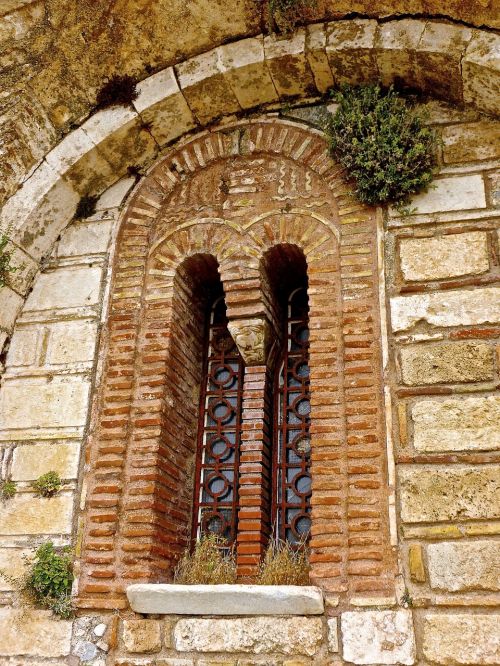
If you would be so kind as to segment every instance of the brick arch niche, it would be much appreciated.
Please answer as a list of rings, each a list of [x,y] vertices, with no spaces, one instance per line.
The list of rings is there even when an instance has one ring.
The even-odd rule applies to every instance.
[[[330,160],[322,134],[274,117],[214,129],[183,142],[151,170],[136,190],[123,216],[115,253],[109,309],[101,344],[102,378],[95,399],[94,417],[87,455],[87,487],[79,594],[80,607],[109,608],[125,606],[124,591],[129,583],[170,581],[174,564],[188,543],[201,369],[201,335],[207,289],[220,279],[226,300],[229,329],[244,358],[243,427],[240,473],[240,532],[237,548],[240,575],[245,579],[252,575],[263,551],[268,533],[261,490],[267,467],[262,445],[266,437],[264,388],[269,380],[269,358],[276,335],[276,290],[294,256],[304,257],[308,280],[311,376],[312,516],[311,558],[313,582],[348,601],[351,594],[384,595],[394,592],[395,556],[389,538],[389,494],[383,413],[375,211],[353,201],[342,181],[339,167]]]

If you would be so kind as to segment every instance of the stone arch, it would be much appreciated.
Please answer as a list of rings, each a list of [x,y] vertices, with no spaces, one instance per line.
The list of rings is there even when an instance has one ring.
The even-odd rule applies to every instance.
[[[495,54],[499,38],[495,33],[471,29],[461,24],[426,19],[398,19],[387,21],[361,18],[308,25],[286,38],[252,37],[221,46],[152,75],[139,83],[139,96],[132,107],[119,107],[98,111],[54,146],[5,204],[0,215],[0,229],[9,233],[17,261],[23,267],[16,278],[16,290],[4,289],[0,297],[4,305],[0,317],[2,345],[11,330],[40,263],[49,255],[55,241],[72,218],[80,195],[101,193],[126,173],[129,166],[147,166],[154,163],[163,150],[184,135],[207,125],[221,117],[295,99],[320,96],[333,84],[344,82],[366,82],[380,78],[386,83],[399,79],[433,96],[437,94],[459,103],[464,101],[487,113],[497,113],[495,96],[498,83]],[[438,70],[443,76],[436,80]]]
[[[235,339],[250,326],[260,330],[261,354],[246,359],[255,376],[265,373],[265,331],[271,319],[262,284],[261,259],[269,248],[286,242],[301,247],[308,264],[310,299],[312,409],[316,414],[312,432],[319,451],[312,467],[316,476],[313,515],[314,524],[312,547],[313,578],[327,590],[349,594],[371,589],[375,594],[391,591],[394,584],[394,563],[389,542],[386,471],[380,398],[380,349],[372,325],[351,336],[358,322],[378,322],[375,218],[373,210],[352,202],[337,166],[329,159],[324,139],[316,132],[275,118],[234,124],[184,142],[154,167],[133,194],[122,220],[114,264],[107,329],[101,355],[106,361],[100,392],[101,408],[97,411],[91,439],[82,577],[80,583],[81,605],[99,608],[117,602],[129,581],[159,581],[183,544],[180,539],[172,551],[169,541],[162,467],[168,466],[168,450],[161,434],[173,405],[167,377],[175,337],[172,326],[178,269],[190,256],[211,255],[217,260],[225,293],[231,330]],[[110,551],[100,567],[87,564],[99,561],[100,547]],[[359,365],[359,349],[370,349],[369,360]],[[103,485],[98,469],[106,468],[108,483]],[[342,262],[340,256],[349,258],[353,242],[358,253]],[[346,399],[353,403],[363,401],[346,411]],[[363,517],[367,510],[373,519],[369,525]],[[342,373],[342,364],[349,366],[349,376]],[[242,548],[242,572],[247,561]],[[249,526],[248,541],[256,536]],[[360,445],[353,454],[350,445]]]

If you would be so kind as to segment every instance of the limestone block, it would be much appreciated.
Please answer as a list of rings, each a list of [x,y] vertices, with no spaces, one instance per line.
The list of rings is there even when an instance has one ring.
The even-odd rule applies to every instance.
[[[24,575],[26,567],[25,556],[29,555],[32,551],[18,548],[0,548],[0,571],[4,571],[8,575],[14,578],[20,578]],[[15,585],[0,575],[0,592],[7,591],[15,590]]]
[[[172,67],[163,70],[151,76],[139,83],[137,87],[139,94],[133,105],[144,121],[149,124],[153,136],[158,142],[162,146],[172,141],[196,126],[196,121],[179,87]]]
[[[382,611],[345,612],[341,615],[341,624],[344,659],[355,664],[399,664],[412,665],[415,661],[415,643],[411,612],[406,610],[390,611]]]
[[[425,617],[423,629],[423,650],[425,658],[431,662],[445,666],[480,665],[496,665],[500,663],[500,616],[496,614],[475,614],[465,613],[459,614],[445,613],[441,614],[430,613]]]
[[[120,207],[127,196],[130,190],[134,185],[136,181],[135,177],[124,177],[107,189],[100,197],[96,204],[96,210],[99,211]]]
[[[306,586],[216,585],[136,584],[128,586],[127,595],[132,609],[136,612],[145,614],[196,615],[314,615],[323,613],[323,597],[320,589]]]
[[[38,261],[50,252],[55,240],[67,223],[73,216],[80,196],[71,184],[67,182],[47,162],[43,162],[23,185],[5,204],[0,215],[0,229],[6,230],[12,227],[12,232],[8,235],[34,259]]]
[[[31,286],[34,277],[39,269],[39,264],[32,259],[28,254],[14,243],[9,242],[5,249],[11,256],[10,263],[16,270],[8,274],[8,286],[18,293],[25,295]]]
[[[53,378],[49,377],[17,379],[5,382],[0,392],[0,430],[35,428],[53,428],[82,426],[86,423],[90,384],[88,377],[78,376],[57,376]]]
[[[456,382],[464,382],[487,381],[493,379],[494,373],[494,365],[493,348],[486,343],[474,342],[444,342],[442,343],[429,343],[409,345],[401,349],[401,370],[403,383],[407,385],[430,384]]]
[[[24,609],[0,608],[0,656],[17,656],[22,655],[26,656],[55,658],[68,655],[70,651],[71,632],[72,622],[55,619],[50,611],[39,611]]]
[[[381,80],[384,85],[390,85],[395,79],[404,80],[405,84],[415,87],[419,85],[415,53],[425,27],[425,21],[412,19],[395,20],[379,25],[377,45],[377,61]]]
[[[132,653],[148,653],[160,651],[161,645],[160,622],[156,620],[125,620],[123,623],[123,639],[126,650]]]
[[[280,98],[298,95],[314,94],[316,90],[313,77],[306,58],[305,51],[306,34],[304,28],[300,28],[287,37],[272,35],[264,37],[265,56],[276,89]]]
[[[434,466],[427,468],[402,468],[399,472],[401,508],[401,517],[404,522],[412,523],[460,520],[474,520],[498,518],[498,511],[500,503],[500,469],[496,466],[471,466],[460,468]]]
[[[327,92],[334,84],[334,80],[326,52],[326,29],[325,24],[319,23],[310,25],[306,27],[306,55],[309,66],[312,72],[317,90],[322,93]]]
[[[77,223],[70,226],[66,229],[57,247],[57,257],[63,257],[86,256],[90,254],[103,254],[107,252],[113,224],[113,220],[104,220],[102,221]]]
[[[94,305],[98,303],[102,269],[97,266],[90,267],[86,266],[80,266],[59,269],[41,274],[35,282],[33,289],[26,302],[23,312],[58,309],[75,308]]]
[[[215,119],[241,110],[239,103],[222,71],[219,61],[219,53],[217,48],[197,56],[175,66],[180,86],[190,108],[200,123],[204,125]]]
[[[414,404],[411,411],[412,418],[414,425],[414,445],[417,450],[429,452],[475,450],[480,451],[500,449],[500,395],[482,397],[470,397],[448,398],[442,400],[428,399],[419,401]]]
[[[416,48],[416,75],[420,89],[434,96],[441,97],[449,101],[454,100],[459,101],[463,100],[463,91],[461,65],[461,60],[472,35],[472,30],[466,27],[442,22],[429,21],[425,24],[425,29]]]
[[[44,157],[50,166],[73,185],[76,191],[85,194],[90,191],[100,191],[107,183],[112,182],[113,174],[111,166],[103,157],[87,133],[80,127],[69,134],[54,148]]]
[[[391,299],[391,320],[393,331],[399,331],[411,329],[416,323],[424,321],[433,326],[444,327],[475,325],[500,322],[500,287],[487,287],[468,290],[447,291],[396,297]]]
[[[492,160],[500,157],[500,126],[498,122],[484,121],[452,126],[444,127],[442,131],[443,151],[443,158],[445,163],[458,163],[482,160]]]
[[[152,162],[158,154],[158,147],[150,133],[144,126],[144,121],[131,107],[119,106],[114,106],[97,112],[90,117],[81,127],[97,147],[98,153],[112,166],[112,175],[107,182],[108,186],[113,184],[119,175],[124,174],[130,165],[143,165]],[[101,183],[100,192],[104,189],[105,182]]]
[[[61,442],[39,442],[28,445],[17,446],[13,452],[11,476],[14,481],[28,481],[33,480],[50,471],[57,471],[62,479],[73,479],[77,477],[80,448],[79,442],[63,441]]]
[[[337,21],[327,24],[327,41],[326,50],[333,77],[337,85],[341,83],[359,84],[373,81],[379,78],[378,66],[376,60],[375,41],[377,30],[377,24],[375,20],[354,19]]]
[[[79,320],[75,321],[67,321],[48,324],[46,328],[48,336],[45,359],[47,364],[71,364],[93,360],[95,355],[95,350],[97,335],[97,322],[85,320]]]
[[[421,544],[410,544],[408,552],[409,568],[411,581],[421,583],[426,581],[426,575],[423,554],[423,549]]]
[[[181,652],[195,651],[200,652],[237,652],[263,654],[275,652],[288,655],[303,655],[312,656],[317,652],[323,637],[322,618],[302,617],[285,618],[273,617],[256,617],[254,618],[219,619],[183,619],[176,624],[174,635],[176,649]]]
[[[464,592],[474,590],[487,590],[496,591],[500,590],[500,541],[481,541],[472,543],[456,542],[448,542],[430,544],[427,549],[430,585],[434,589],[450,592]]]
[[[18,294],[8,287],[0,288],[0,327],[9,330],[11,329],[22,306],[23,302],[23,298]]]
[[[490,32],[481,31],[475,35],[468,45],[462,65],[464,88],[464,102],[475,104],[481,110],[494,114],[498,114],[498,102],[500,91],[500,35]]]
[[[330,618],[327,620],[328,632],[328,651],[334,653],[339,651],[338,630],[338,618]]]
[[[414,214],[426,214],[450,211],[460,211],[472,209],[481,209],[486,207],[484,180],[481,175],[470,175],[441,178],[434,180],[431,188],[426,192],[417,195],[412,199],[410,208],[415,208]],[[391,213],[395,214],[393,208]]]
[[[51,498],[43,498],[24,493],[18,493],[8,502],[0,504],[0,535],[15,535],[70,534],[72,526],[73,493],[62,493]]]
[[[40,337],[43,332],[38,325],[31,327],[17,327],[14,331],[8,352],[6,365],[10,368],[22,366],[27,366],[36,364],[40,351],[39,347],[40,341]]]
[[[240,105],[244,109],[249,109],[262,104],[279,101],[278,94],[274,86],[264,55],[264,44],[263,37],[250,38],[222,46],[217,49],[221,69]]]
[[[485,232],[469,232],[471,233],[455,234],[430,238],[401,239],[399,251],[400,251],[401,269],[405,280],[434,280],[472,274],[481,274],[489,269],[489,258],[487,236]]]

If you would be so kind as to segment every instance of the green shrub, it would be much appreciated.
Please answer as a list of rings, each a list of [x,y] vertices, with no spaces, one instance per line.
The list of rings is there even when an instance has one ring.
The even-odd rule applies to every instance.
[[[55,549],[52,542],[48,542],[37,548],[23,586],[24,590],[33,600],[39,606],[50,609],[56,614],[63,618],[71,617],[73,613],[71,598],[71,590],[73,579],[71,552],[69,548]]]
[[[126,105],[130,104],[137,98],[138,94],[136,81],[130,75],[116,76],[110,78],[103,86],[100,90],[97,96],[97,107],[104,108],[116,105]]]
[[[37,494],[43,497],[52,497],[62,488],[62,481],[58,473],[54,471],[50,471],[40,477],[31,484]]]
[[[287,34],[293,31],[303,16],[306,10],[315,6],[317,0],[267,0],[269,23],[269,30],[272,32]]]
[[[236,562],[233,550],[228,552],[223,539],[213,534],[203,535],[196,544],[192,552],[187,550],[179,562],[174,575],[174,582],[181,584],[231,584],[236,582]]]
[[[272,539],[269,544],[259,570],[256,583],[262,585],[310,585],[309,572],[310,568],[308,558],[308,553],[306,547],[302,545],[295,549],[288,542],[282,541],[276,541]]]
[[[411,195],[429,187],[436,170],[437,137],[434,131],[424,125],[425,116],[414,108],[391,87],[384,91],[378,84],[353,87],[345,86],[333,95],[339,103],[338,111],[329,119],[325,128],[332,156],[342,164],[355,183],[355,194],[361,202],[371,204],[394,203],[400,207],[407,204]]]
[[[8,284],[9,278],[9,274],[15,272],[16,268],[11,264],[12,252],[6,250],[7,245],[9,241],[8,237],[5,235],[0,233],[0,288],[4,287]]]
[[[94,214],[96,210],[96,206],[98,199],[96,196],[88,195],[83,195],[80,199],[77,205],[76,211],[74,215],[74,219],[85,219],[89,217]]]
[[[11,480],[4,480],[0,485],[0,495],[3,500],[8,500],[12,498],[16,493],[17,488],[15,483]]]

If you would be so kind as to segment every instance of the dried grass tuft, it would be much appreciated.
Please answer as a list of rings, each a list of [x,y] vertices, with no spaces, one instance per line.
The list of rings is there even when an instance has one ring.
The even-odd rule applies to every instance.
[[[310,585],[309,573],[310,567],[308,559],[308,552],[305,545],[301,545],[298,549],[294,549],[288,542],[271,540],[268,547],[264,558],[260,566],[259,572],[256,583],[262,585]]]
[[[213,534],[203,536],[196,544],[193,553],[187,550],[179,562],[174,575],[174,582],[180,584],[232,584],[236,582],[236,563],[234,551],[227,552],[226,541]]]

